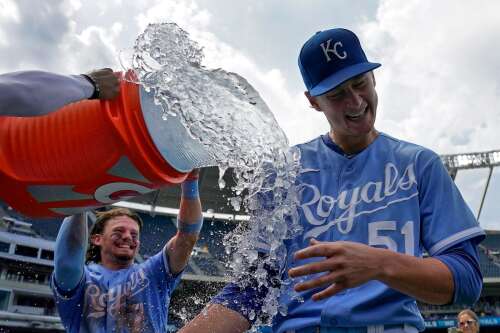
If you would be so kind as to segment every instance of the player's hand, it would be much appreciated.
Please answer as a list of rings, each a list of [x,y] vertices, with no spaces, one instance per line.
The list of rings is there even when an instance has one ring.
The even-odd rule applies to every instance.
[[[97,97],[102,100],[107,100],[115,98],[118,94],[120,89],[120,84],[119,80],[117,76],[112,69],[108,68],[101,69],[95,70],[86,75],[91,78],[99,89],[99,93]]]
[[[321,287],[326,288],[312,296],[313,300],[317,301],[334,295],[346,289],[355,287],[371,280],[377,279],[382,273],[380,258],[385,250],[371,247],[360,243],[339,241],[337,242],[322,242],[312,239],[310,244],[307,248],[297,251],[294,256],[294,260],[301,260],[310,258],[323,257],[324,259],[320,261],[299,266],[293,268],[288,271],[289,276],[293,278],[319,273],[325,273],[320,276],[295,285],[294,289],[299,292]]]

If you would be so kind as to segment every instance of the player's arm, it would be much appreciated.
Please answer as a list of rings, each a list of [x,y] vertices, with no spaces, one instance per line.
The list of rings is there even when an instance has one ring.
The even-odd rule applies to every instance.
[[[169,240],[165,248],[166,253],[169,259],[170,269],[172,274],[176,274],[182,271],[187,264],[193,248],[197,241],[203,224],[202,210],[198,188],[198,178],[199,170],[192,171],[181,185],[182,192],[179,213],[177,221],[177,225],[178,231],[176,235]]]
[[[400,254],[402,260],[391,261],[391,258],[386,258],[385,267],[387,277],[380,280],[393,288],[427,303],[443,305],[451,303],[466,304],[474,304],[480,296],[482,285],[482,276],[479,264],[479,256],[476,242],[480,240],[476,238],[461,242],[432,257],[422,259]],[[415,263],[415,267],[410,266]]]
[[[220,304],[210,304],[206,308],[184,327],[178,332],[181,333],[242,333],[247,331],[250,327],[248,320],[242,315],[236,311],[233,310]]]
[[[22,71],[4,74],[0,75],[0,115],[5,116],[36,116],[43,115],[56,110],[70,103],[90,98],[110,99],[115,97],[119,91],[119,81],[111,69],[100,69],[84,75],[71,75],[67,76],[43,71]]]
[[[482,285],[476,282],[481,280],[477,261],[471,257],[467,258],[462,255],[455,253],[451,261],[450,253],[445,253],[435,257],[419,258],[395,252],[390,250],[371,247],[363,244],[351,242],[320,242],[312,240],[311,245],[295,254],[295,260],[323,257],[325,259],[318,262],[297,266],[289,271],[290,277],[298,277],[318,273],[324,273],[319,277],[300,283],[295,286],[296,291],[303,291],[315,288],[323,289],[312,296],[314,300],[319,300],[336,294],[346,289],[355,287],[371,280],[379,280],[392,288],[428,304],[446,304],[458,300],[474,300],[479,294]],[[461,279],[469,282],[464,285],[454,285]],[[449,264],[453,259],[455,263]]]
[[[447,266],[439,260],[431,257],[425,258],[419,258],[395,252],[389,250],[381,249],[381,253],[380,257],[382,261],[380,273],[378,280],[403,293],[412,296],[417,300],[431,304],[436,304],[441,305],[450,303],[453,298],[454,290],[453,275]]]
[[[180,332],[185,333],[208,332],[219,333],[233,333],[246,332],[251,326],[250,313],[254,314],[251,318],[256,319],[255,315],[260,313],[266,295],[268,291],[266,285],[259,284],[252,272],[256,267],[250,267],[250,274],[246,275],[240,276],[240,282],[232,282],[227,284],[211,301],[204,310],[185,326]],[[268,283],[272,280],[277,281],[274,278],[277,271],[270,270],[269,267],[264,267],[268,272]],[[241,279],[245,282],[245,287],[241,286]]]
[[[79,214],[65,218],[60,228],[56,239],[54,259],[54,276],[57,287],[63,292],[67,292],[73,290],[81,280],[83,275],[84,265],[88,239],[88,233],[86,221],[84,214]]]
[[[264,301],[269,291],[269,287],[276,288],[280,288],[280,282],[281,271],[275,264],[267,263],[260,265],[259,262],[265,261],[267,254],[259,251],[259,260],[250,265],[247,272],[238,277],[238,281],[229,283],[211,300],[209,305],[196,317],[183,328],[180,332],[186,333],[203,332],[216,332],[229,333],[246,332],[261,314]],[[255,274],[258,269],[263,269],[267,272],[266,277],[266,283],[259,282]]]

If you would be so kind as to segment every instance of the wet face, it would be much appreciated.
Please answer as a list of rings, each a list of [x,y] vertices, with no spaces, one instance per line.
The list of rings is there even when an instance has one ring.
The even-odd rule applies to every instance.
[[[458,326],[462,331],[464,333],[476,333],[480,330],[478,330],[478,326],[476,320],[468,314],[464,313],[459,316],[458,321]]]
[[[338,87],[320,96],[312,97],[306,91],[306,94],[313,108],[324,113],[331,127],[331,135],[335,142],[342,146],[365,146],[359,148],[364,148],[371,143],[376,136],[376,132],[374,126],[378,101],[378,97],[375,88],[375,80],[372,72],[368,72],[355,77],[347,81]]]
[[[101,262],[104,266],[112,268],[118,268],[127,267],[133,264],[134,258],[138,251],[140,243],[139,238],[139,225],[135,220],[127,216],[117,216],[119,217],[114,217],[107,221],[103,233],[92,236],[92,241],[95,245],[100,246],[101,256]]]

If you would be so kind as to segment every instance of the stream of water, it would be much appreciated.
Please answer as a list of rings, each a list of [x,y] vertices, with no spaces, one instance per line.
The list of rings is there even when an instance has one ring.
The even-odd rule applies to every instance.
[[[286,252],[283,241],[296,235],[301,229],[298,223],[296,179],[299,168],[300,155],[298,150],[290,148],[287,138],[269,109],[256,90],[242,76],[219,69],[208,69],[203,66],[203,50],[187,33],[174,23],[150,24],[136,41],[131,62],[141,84],[147,89],[154,89],[156,102],[163,107],[163,120],[168,122],[170,117],[178,117],[193,138],[198,140],[216,161],[220,171],[219,186],[224,187],[223,175],[228,168],[233,168],[236,184],[232,189],[235,196],[229,200],[235,211],[244,210],[250,217],[249,224],[242,224],[232,233],[226,237],[223,245],[232,256],[229,266],[229,270],[235,281],[243,287],[252,282],[268,288],[261,313],[250,313],[250,319],[257,319],[254,327],[269,324],[276,312],[286,313],[286,309],[280,307],[278,301],[282,286],[291,281],[278,282],[269,276],[269,266],[283,272],[286,258]],[[258,250],[264,250],[263,254],[259,254]]]

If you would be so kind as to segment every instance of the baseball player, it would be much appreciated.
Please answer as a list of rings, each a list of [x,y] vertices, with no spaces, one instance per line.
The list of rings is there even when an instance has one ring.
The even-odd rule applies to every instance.
[[[182,273],[187,264],[203,224],[202,210],[198,189],[198,170],[194,170],[181,185],[182,193],[177,224],[177,232],[158,253],[141,263],[134,263],[134,259],[139,250],[142,221],[138,215],[127,209],[117,208],[98,214],[89,236],[86,221],[81,214],[66,218],[60,227],[55,246],[54,271],[51,281],[51,285],[62,322],[68,333],[84,332],[93,333],[115,332],[120,333],[166,333],[168,321],[168,310],[172,293],[180,281]]]
[[[479,268],[477,245],[485,235],[443,165],[438,155],[426,148],[403,141],[376,130],[374,126],[377,110],[376,80],[373,72],[380,64],[368,61],[356,35],[349,30],[336,28],[315,33],[302,47],[299,57],[299,67],[307,90],[305,94],[314,109],[324,114],[331,128],[328,133],[298,146],[301,152],[301,170],[297,182],[300,189],[299,214],[303,232],[287,243],[287,266],[280,278],[302,278],[294,284],[285,286],[278,302],[287,308],[287,314],[277,314],[273,321],[273,332],[320,333],[410,333],[424,330],[424,322],[415,300],[433,304],[472,304],[478,299],[482,285],[482,276]],[[257,299],[266,292],[246,287],[243,291],[235,283],[227,285],[211,302],[206,309],[180,332],[243,332],[251,326],[253,317],[249,313],[258,312],[262,304]],[[302,295],[303,303],[293,296],[292,289]]]

